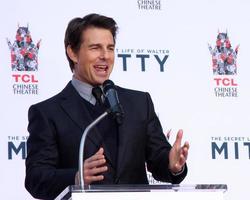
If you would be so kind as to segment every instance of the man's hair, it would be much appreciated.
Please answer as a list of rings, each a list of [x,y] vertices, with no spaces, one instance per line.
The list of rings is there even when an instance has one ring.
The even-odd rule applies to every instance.
[[[74,68],[74,63],[70,58],[67,53],[67,48],[69,44],[72,49],[76,54],[78,52],[83,41],[82,40],[82,33],[87,29],[93,27],[106,29],[110,31],[113,37],[114,41],[115,42],[117,30],[118,28],[116,23],[113,18],[93,13],[95,14],[91,14],[84,16],[86,17],[80,18],[78,17],[71,20],[68,25],[65,34],[64,45],[65,43],[65,50],[67,58],[71,69],[72,73]]]

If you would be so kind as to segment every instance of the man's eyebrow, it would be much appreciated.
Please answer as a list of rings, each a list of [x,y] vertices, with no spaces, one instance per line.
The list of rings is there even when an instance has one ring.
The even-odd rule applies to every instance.
[[[109,44],[108,47],[115,47],[115,44]]]
[[[99,47],[103,45],[99,43],[92,43],[94,44],[89,44],[88,47]],[[106,46],[111,47],[115,47],[115,44],[109,44]]]
[[[90,47],[96,46],[100,46],[102,45],[98,43],[95,43],[87,45]]]

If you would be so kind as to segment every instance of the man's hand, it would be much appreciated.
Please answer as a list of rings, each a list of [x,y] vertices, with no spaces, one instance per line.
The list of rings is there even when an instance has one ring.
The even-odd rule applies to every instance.
[[[107,166],[105,165],[106,161],[104,155],[104,149],[101,147],[95,154],[84,161],[83,169],[84,181],[85,185],[88,185],[96,181],[100,181],[104,179],[104,176],[100,174],[108,170]],[[77,184],[79,184],[79,173],[78,171],[76,175],[75,182]]]
[[[179,130],[177,134],[176,139],[170,151],[169,156],[169,169],[170,169],[172,173],[177,173],[181,171],[186,162],[188,154],[189,147],[189,143],[187,142],[185,142],[183,146],[181,146],[181,142],[183,134],[183,131],[181,130]]]

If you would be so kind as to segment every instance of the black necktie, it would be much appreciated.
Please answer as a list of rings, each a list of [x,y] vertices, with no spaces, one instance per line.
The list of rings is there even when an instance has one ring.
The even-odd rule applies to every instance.
[[[99,86],[97,86],[92,89],[92,93],[96,100],[96,105],[101,105],[102,103],[102,93],[103,95],[102,90]]]

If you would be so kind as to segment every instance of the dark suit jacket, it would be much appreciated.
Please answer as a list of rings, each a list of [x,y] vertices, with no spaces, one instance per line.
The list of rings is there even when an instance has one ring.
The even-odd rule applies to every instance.
[[[51,98],[35,105],[32,105],[29,110],[29,121],[28,130],[30,134],[27,144],[26,173],[25,185],[28,191],[36,198],[49,199],[56,197],[63,189],[69,185],[74,185],[75,175],[78,169],[78,158],[79,146],[82,134],[85,128],[93,121],[82,99],[70,82],[63,91]],[[119,126],[119,139],[118,156],[116,165],[110,160],[110,153],[102,142],[102,136],[97,128],[93,129],[87,137],[85,148],[85,154],[86,158],[92,156],[103,145],[108,167],[108,172],[104,174],[104,180],[98,184],[148,184],[145,167],[145,161],[147,164],[147,169],[152,172],[155,179],[162,181],[174,183],[178,183],[182,181],[186,175],[187,167],[181,175],[173,176],[168,169],[168,155],[171,147],[165,138],[159,121],[155,113],[152,101],[148,93],[130,90],[118,87],[117,90],[120,102],[124,110],[124,117],[123,124]]]

